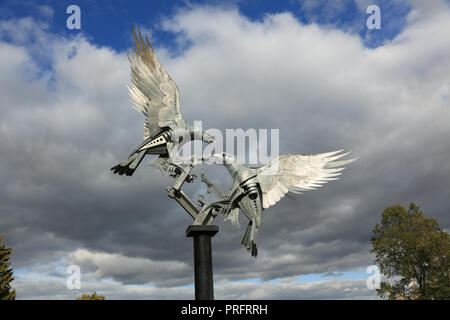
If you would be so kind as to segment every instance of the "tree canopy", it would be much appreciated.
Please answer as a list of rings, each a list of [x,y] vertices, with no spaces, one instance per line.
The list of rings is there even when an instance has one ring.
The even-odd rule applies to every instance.
[[[7,248],[6,245],[2,244],[3,239],[0,236],[0,300],[14,300],[16,296],[16,292],[11,287],[11,282],[14,281],[12,268],[10,268],[10,258],[12,250],[11,248]]]
[[[105,300],[105,298],[104,296],[100,296],[96,294],[96,292],[95,291],[92,295],[84,294],[83,294],[81,298],[77,298],[76,300]]]
[[[376,291],[380,296],[392,299],[450,299],[450,234],[440,228],[436,219],[424,217],[423,213],[416,204],[411,203],[408,210],[400,205],[389,206],[383,211],[381,224],[376,224],[373,230],[374,235],[371,240],[373,246],[371,252],[375,254],[375,262],[379,267],[381,273],[387,278]]]

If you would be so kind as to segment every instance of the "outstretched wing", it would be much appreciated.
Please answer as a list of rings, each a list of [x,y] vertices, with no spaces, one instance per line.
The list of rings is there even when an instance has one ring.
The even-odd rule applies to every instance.
[[[335,161],[349,154],[349,153],[338,154],[344,150],[312,155],[282,155],[263,166],[257,169],[257,174],[263,195],[263,205],[264,209],[268,208],[276,203],[285,195],[289,192],[300,194],[305,190],[312,190],[331,180],[337,180],[340,173],[345,167],[340,167],[356,160],[354,159]]]
[[[130,49],[129,59],[131,66],[131,83],[129,86],[129,92],[134,108],[146,116],[146,121],[144,129],[144,140],[160,132],[162,128],[167,127],[183,119],[179,107],[179,93],[176,85],[159,62],[151,46],[147,36],[143,39],[139,29],[139,37],[132,26],[133,37],[135,41],[132,52]]]

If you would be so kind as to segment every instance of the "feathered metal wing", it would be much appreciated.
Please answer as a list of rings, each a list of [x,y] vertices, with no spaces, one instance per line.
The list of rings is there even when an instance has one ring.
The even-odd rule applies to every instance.
[[[263,166],[257,169],[257,174],[263,195],[263,208],[266,209],[276,203],[289,192],[300,194],[305,190],[313,190],[325,183],[332,180],[337,180],[340,173],[345,167],[340,167],[356,160],[354,159],[335,161],[349,154],[349,153],[338,154],[344,150],[312,155],[282,155]]]
[[[147,37],[143,38],[140,31],[138,36],[132,26],[133,35],[135,42],[132,50],[130,50],[129,59],[131,66],[131,83],[128,88],[129,92],[134,108],[146,116],[146,120],[144,128],[144,140],[160,132],[161,128],[168,127],[178,122],[183,121],[179,105],[179,93],[176,85],[160,63],[153,50]]]

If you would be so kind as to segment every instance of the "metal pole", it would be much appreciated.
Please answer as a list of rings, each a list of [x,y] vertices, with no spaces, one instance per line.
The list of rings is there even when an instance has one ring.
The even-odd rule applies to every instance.
[[[195,294],[195,300],[214,300],[213,281],[212,254],[211,243],[211,239],[219,230],[218,226],[214,225],[190,225],[186,231],[186,237],[193,237],[194,247],[194,262]]]

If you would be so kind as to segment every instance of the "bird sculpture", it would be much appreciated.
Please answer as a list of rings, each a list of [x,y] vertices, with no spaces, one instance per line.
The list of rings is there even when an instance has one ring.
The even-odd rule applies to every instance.
[[[145,115],[146,119],[144,126],[144,141],[136,147],[127,160],[110,169],[116,174],[132,176],[146,154],[158,155],[152,166],[177,179],[173,186],[167,188],[170,197],[175,199],[194,219],[194,225],[209,225],[220,212],[234,224],[238,224],[238,215],[241,210],[249,220],[242,242],[252,256],[257,256],[257,236],[261,228],[263,211],[274,205],[282,198],[289,193],[301,194],[304,190],[312,190],[331,180],[337,180],[345,165],[358,159],[338,160],[349,154],[341,150],[332,152],[310,155],[289,154],[279,156],[265,165],[255,168],[251,168],[239,162],[237,158],[225,152],[199,158],[178,158],[178,152],[187,141],[198,140],[208,143],[214,143],[214,138],[199,127],[187,125],[181,114],[179,92],[175,83],[160,63],[146,35],[144,40],[139,30],[138,35],[132,26],[134,45],[128,57],[131,65],[131,83],[128,88],[134,108]],[[220,200],[209,204],[204,197],[199,198],[199,209],[180,188],[184,182],[191,182],[196,175],[190,175],[191,170],[198,164],[208,158],[218,158],[228,171],[232,180],[231,188],[228,193],[223,192],[203,175],[201,179],[220,196]]]
[[[307,190],[314,190],[330,180],[337,180],[345,165],[358,159],[352,159],[336,161],[350,153],[342,153],[342,150],[332,152],[310,155],[289,154],[279,156],[267,164],[257,168],[251,168],[241,163],[233,156],[227,153],[220,153],[212,156],[220,160],[230,174],[232,181],[231,189],[227,196],[227,206],[224,213],[227,219],[238,225],[238,214],[241,209],[250,220],[241,243],[250,251],[252,256],[257,256],[257,236],[262,224],[262,211],[275,204],[288,193],[300,194]]]
[[[212,136],[200,128],[188,125],[181,115],[179,93],[177,86],[160,63],[146,35],[144,40],[140,31],[138,36],[132,26],[134,42],[133,50],[130,50],[129,59],[131,66],[131,83],[128,88],[134,108],[146,116],[144,128],[144,141],[136,147],[126,160],[110,169],[116,174],[132,176],[146,154],[160,155],[152,166],[169,173],[173,177],[179,176],[184,168],[176,164],[175,157],[182,145],[191,140],[200,140],[211,144],[214,140]]]

